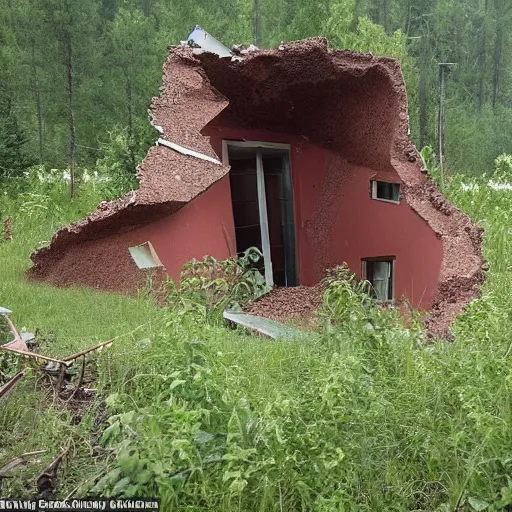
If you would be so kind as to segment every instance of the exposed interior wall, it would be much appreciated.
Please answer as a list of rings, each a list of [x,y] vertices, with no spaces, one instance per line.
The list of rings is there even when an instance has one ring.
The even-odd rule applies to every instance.
[[[221,126],[215,120],[203,130],[204,135],[209,135],[212,146],[221,158],[223,139],[287,143],[291,145],[290,158],[294,200],[296,240],[300,285],[314,285],[323,277],[325,269],[344,262],[361,278],[361,259],[369,257],[395,256],[394,296],[399,299],[404,295],[415,307],[430,308],[436,290],[443,254],[442,243],[424,220],[410,208],[403,198],[399,205],[371,199],[369,195],[369,182],[376,174],[375,170],[350,163],[336,152],[311,143],[300,137],[263,130],[254,130],[229,126]],[[377,174],[381,180],[399,181],[398,176],[393,170]],[[230,234],[234,237],[234,227],[229,225]]]
[[[313,174],[298,173],[293,185],[297,195],[305,198],[296,209],[299,254],[304,282],[315,282],[324,268],[338,262],[330,259],[355,244],[348,229],[375,234],[356,238],[384,244],[382,224],[377,230],[374,218],[394,219],[392,214],[382,214],[390,205],[370,205],[358,214],[355,193],[339,204],[344,192],[343,179],[353,183],[353,190],[361,190],[367,179],[359,176],[371,169],[384,173],[397,174],[402,183],[403,201],[435,234],[421,234],[424,226],[407,213],[394,220],[403,231],[423,240],[431,253],[428,259],[422,245],[413,250],[407,242],[407,251],[416,251],[416,256],[409,258],[416,277],[422,275],[436,289],[427,323],[429,335],[445,336],[455,318],[479,292],[479,286],[483,281],[482,230],[446,200],[425,172],[420,155],[410,140],[405,87],[398,60],[348,51],[330,50],[324,38],[313,39],[280,44],[278,50],[261,50],[225,58],[186,47],[171,48],[164,69],[164,82],[160,96],[152,100],[151,117],[162,138],[212,157],[216,155],[202,131],[207,124],[289,134],[299,155],[292,155],[292,164],[314,169]],[[220,218],[229,223],[230,212],[225,210],[217,217],[208,208],[192,209],[201,204],[201,194],[227,175],[229,169],[218,162],[207,161],[177,152],[163,145],[152,146],[138,169],[140,188],[118,200],[102,203],[86,218],[63,227],[55,233],[49,245],[30,255],[34,265],[28,272],[31,277],[62,285],[75,283],[116,290],[135,289],[140,276],[128,270],[131,261],[123,250],[129,245],[146,241],[147,235],[155,222],[155,239],[166,236],[169,245],[159,249],[171,255],[171,242],[175,264],[168,260],[169,272],[175,276],[182,261],[208,253],[221,258],[223,254],[222,242],[210,244],[206,251],[202,241],[190,241],[204,226],[211,226],[214,240],[225,240],[217,236],[224,222],[209,225]],[[397,294],[403,286],[416,302],[418,288],[429,292],[420,280],[397,276]],[[190,203],[189,214],[167,223],[163,221]],[[434,284],[438,253],[438,239],[442,242],[443,256],[438,278]],[[378,249],[374,245],[357,248],[361,254]],[[402,240],[396,239],[395,252],[406,245]],[[171,227],[183,221],[187,228]],[[358,267],[357,260],[342,257]],[[331,228],[332,237],[321,234]]]
[[[183,264],[194,258],[200,260],[206,255],[211,255],[219,259],[227,258],[235,252],[234,238],[232,234],[233,219],[230,198],[229,177],[226,176],[173,215],[144,227],[137,229],[141,237],[150,240],[167,270],[168,275],[174,280],[179,280]]]
[[[83,285],[102,290],[111,291],[135,292],[146,284],[146,275],[137,268],[128,250],[129,247],[141,244],[149,240],[154,247],[169,276],[174,280],[179,280],[182,265],[193,258],[202,259],[204,255],[210,254],[218,258],[226,258],[234,252],[234,241],[229,236],[233,223],[229,187],[229,178],[225,176],[209,189],[174,214],[165,216],[158,220],[135,228],[126,228],[105,238],[84,242],[69,246],[64,254],[46,269],[46,274],[38,277],[58,286]],[[165,271],[156,273],[158,279],[165,278]]]

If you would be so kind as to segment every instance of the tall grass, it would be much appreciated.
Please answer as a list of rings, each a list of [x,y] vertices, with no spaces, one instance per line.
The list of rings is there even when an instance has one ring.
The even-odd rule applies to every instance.
[[[328,320],[321,331],[292,342],[275,342],[199,321],[191,315],[157,309],[142,298],[138,300],[80,289],[61,290],[23,281],[29,250],[53,229],[52,221],[42,217],[38,225],[21,213],[14,224],[25,228],[11,243],[0,244],[1,267],[0,298],[16,311],[18,324],[41,325],[57,333],[57,353],[73,338],[75,345],[132,330],[144,323],[145,327],[119,339],[100,359],[98,386],[105,400],[104,423],[95,422],[99,412],[93,409],[78,426],[70,426],[71,412],[52,402],[34,376],[26,380],[5,405],[0,405],[0,426],[10,444],[0,447],[0,462],[27,449],[48,447],[48,459],[64,444],[71,446],[69,461],[61,472],[59,497],[75,490],[77,495],[156,496],[162,500],[162,510],[193,511],[415,511],[499,510],[512,505],[512,442],[511,371],[512,283],[511,262],[512,191],[492,189],[482,180],[455,177],[446,185],[446,195],[485,228],[485,254],[491,268],[481,296],[455,324],[456,341],[425,346],[417,327],[406,329],[393,311],[380,310],[356,293],[340,292],[329,296]],[[29,468],[7,484],[9,493],[28,493],[23,484],[36,470]],[[68,218],[80,214],[76,211],[67,211]]]
[[[29,330],[40,329],[43,340],[40,350],[48,355],[68,355],[98,342],[122,335],[121,339],[127,348],[137,340],[151,335],[155,320],[160,314],[157,308],[143,297],[133,298],[76,287],[64,289],[28,282],[24,276],[31,263],[29,256],[33,250],[47,243],[56,229],[69,222],[80,219],[93,210],[99,202],[117,192],[111,189],[108,182],[83,181],[76,199],[69,201],[67,181],[58,178],[62,173],[45,173],[43,169],[34,168],[24,180],[5,183],[0,187],[0,221],[11,215],[13,222],[13,241],[0,240],[0,304],[13,310],[12,319],[19,328],[25,327]],[[71,443],[73,453],[79,454],[80,464],[68,464],[66,468],[66,482],[62,484],[62,490],[71,489],[75,478],[82,480],[87,467],[94,467],[94,457],[80,457],[85,453],[91,453],[92,415],[87,415],[79,426],[72,427],[73,410],[55,402],[52,394],[48,394],[48,387],[40,376],[28,374],[6,402],[0,402],[0,465],[25,452],[44,448],[48,450],[42,457],[42,462],[47,462],[60,453],[61,448]],[[37,466],[29,466],[19,479],[8,480],[9,484],[4,486],[2,495],[22,495],[27,493],[25,485],[41,468],[41,463]]]
[[[0,240],[0,304],[13,310],[13,321],[20,327],[25,326],[30,329],[38,328],[45,332],[52,331],[52,338],[57,337],[57,341],[47,348],[60,353],[69,353],[95,342],[113,337],[132,330],[146,321],[156,309],[147,300],[128,298],[120,295],[102,293],[78,287],[59,289],[48,285],[31,283],[25,279],[25,272],[30,267],[30,252],[48,243],[53,233],[65,224],[82,218],[93,210],[109,193],[104,182],[87,181],[82,183],[77,198],[72,201],[68,199],[68,184],[53,173],[46,176],[41,169],[35,168],[21,185],[11,183],[0,190],[0,221],[11,215],[13,222],[13,240],[9,242]]]

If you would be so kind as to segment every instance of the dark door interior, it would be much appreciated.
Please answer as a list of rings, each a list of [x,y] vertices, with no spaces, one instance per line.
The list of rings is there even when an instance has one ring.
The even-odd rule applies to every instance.
[[[294,286],[298,284],[296,264],[292,190],[290,176],[288,151],[263,148],[228,146],[229,155],[231,192],[235,229],[237,252],[242,252],[252,246],[258,247],[263,253],[262,240],[262,229],[259,208],[257,177],[257,152],[261,151],[263,169],[265,197],[267,209],[267,217],[273,281],[277,286]]]

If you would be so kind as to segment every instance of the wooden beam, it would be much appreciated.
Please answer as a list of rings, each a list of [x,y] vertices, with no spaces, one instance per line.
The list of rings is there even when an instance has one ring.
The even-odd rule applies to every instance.
[[[71,366],[72,362],[69,362],[46,356],[36,353],[28,351],[19,350],[5,345],[1,345],[0,349],[6,350],[27,358],[31,358],[36,360],[40,360],[53,362],[66,365],[67,366]]]
[[[93,351],[101,350],[102,348],[110,346],[113,343],[114,339],[113,339],[106,341],[79,352],[67,357],[63,358],[63,362],[67,362],[76,360],[76,359],[89,353]]]
[[[0,398],[1,398],[14,388],[14,387],[21,379],[24,375],[24,370],[22,370],[8,381],[1,387],[0,388]]]

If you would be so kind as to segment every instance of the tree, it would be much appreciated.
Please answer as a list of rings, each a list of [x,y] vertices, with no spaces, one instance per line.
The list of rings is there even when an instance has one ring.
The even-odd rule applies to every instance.
[[[253,0],[253,40],[255,45],[259,47],[261,44],[261,24],[260,19],[261,15],[260,6],[260,0]]]
[[[11,113],[3,113],[0,117],[0,178],[15,177],[20,176],[32,163],[31,159],[26,155],[25,148],[27,140],[18,124],[16,117]]]
[[[502,66],[503,64],[503,59],[505,36],[505,30],[511,20],[512,6],[508,0],[494,0],[494,4],[496,13],[496,31],[492,64],[492,105],[495,110],[498,100],[498,95],[500,90],[503,72]]]
[[[70,197],[74,198],[76,185],[77,145],[77,95],[80,91],[81,81],[86,73],[91,72],[96,48],[96,32],[99,22],[98,16],[99,6],[97,0],[89,0],[85,2],[75,2],[71,0],[43,0],[41,3],[49,36],[57,42],[58,50],[55,56],[57,64],[60,69],[60,76],[57,84],[66,95],[68,134],[68,153],[71,179],[70,184]]]
[[[147,19],[141,11],[121,8],[116,15],[109,27],[109,50],[112,67],[121,77],[124,94],[124,106],[126,115],[124,124],[127,128],[129,158],[131,170],[135,173],[137,147],[140,142],[136,137],[135,127],[137,120],[141,119],[147,122],[147,109],[149,105],[150,93],[159,76],[156,71],[158,67],[158,55],[155,51],[156,43],[151,21]]]
[[[480,112],[482,111],[485,101],[485,84],[488,72],[487,67],[487,43],[488,37],[487,35],[488,31],[487,27],[488,23],[487,23],[489,7],[489,0],[484,0],[483,12],[481,18],[479,43],[480,41],[479,54],[478,58],[480,70],[478,94],[478,107]]]
[[[44,67],[47,57],[47,52],[51,52],[52,43],[44,39],[42,30],[33,30],[44,16],[37,0],[19,0],[11,7],[11,17],[16,43],[13,47],[16,53],[17,66],[19,75],[18,102],[28,104],[31,100],[33,104],[33,113],[37,130],[37,155],[40,165],[45,161],[45,139],[44,130],[45,98],[44,89],[48,87],[47,76]],[[26,115],[32,128],[28,133],[34,133],[32,116]]]

